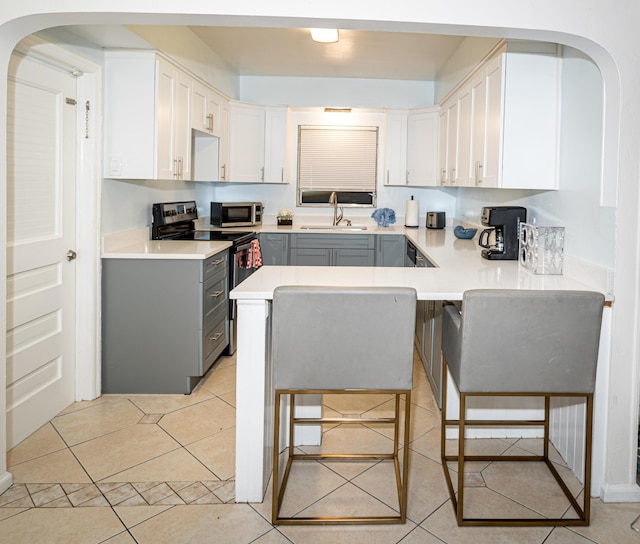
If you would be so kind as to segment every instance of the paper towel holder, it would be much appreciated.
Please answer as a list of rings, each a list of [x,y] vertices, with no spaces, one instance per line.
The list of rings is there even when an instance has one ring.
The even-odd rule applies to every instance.
[[[406,201],[405,223],[405,227],[414,228],[418,228],[419,224],[419,201],[415,200],[413,196],[412,194],[411,199]]]

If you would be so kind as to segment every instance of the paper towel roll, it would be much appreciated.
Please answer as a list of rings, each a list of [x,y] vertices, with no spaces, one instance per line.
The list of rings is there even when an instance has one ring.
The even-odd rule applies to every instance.
[[[419,227],[419,200],[406,200],[405,227]]]

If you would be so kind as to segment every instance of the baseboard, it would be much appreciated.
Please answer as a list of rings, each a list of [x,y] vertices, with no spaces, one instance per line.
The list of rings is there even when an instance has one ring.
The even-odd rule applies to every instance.
[[[13,481],[11,473],[7,472],[6,472],[1,476],[0,477],[0,494],[4,493],[8,488],[12,485]]]
[[[612,485],[606,484],[602,486],[600,496],[604,502],[612,503],[633,502],[640,502],[640,487],[635,484],[626,484]]]

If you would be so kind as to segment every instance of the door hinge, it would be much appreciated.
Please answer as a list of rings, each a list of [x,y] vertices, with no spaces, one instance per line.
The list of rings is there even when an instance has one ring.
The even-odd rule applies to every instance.
[[[77,103],[77,101],[75,99],[67,97],[65,100],[66,104],[75,106]]]
[[[85,104],[85,136],[84,134],[85,139],[89,139],[89,119],[90,105],[90,101],[86,101]]]

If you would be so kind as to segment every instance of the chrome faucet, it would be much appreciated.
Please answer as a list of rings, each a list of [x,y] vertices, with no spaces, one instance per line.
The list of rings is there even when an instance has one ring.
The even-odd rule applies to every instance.
[[[338,215],[338,201],[336,192],[335,191],[331,193],[329,200],[329,205],[333,205],[334,211],[333,222],[333,226],[338,226],[343,219],[343,209],[344,208],[340,207],[340,211]]]

